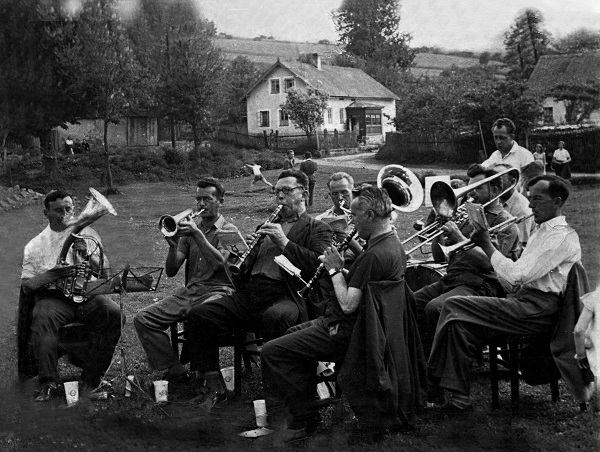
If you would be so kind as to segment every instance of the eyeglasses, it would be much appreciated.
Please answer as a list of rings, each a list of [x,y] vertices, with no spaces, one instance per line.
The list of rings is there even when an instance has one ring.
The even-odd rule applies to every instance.
[[[274,190],[274,194],[277,195],[282,192],[283,192],[284,195],[289,195],[291,194],[293,190],[300,188],[305,188],[301,186],[297,186],[295,187],[287,187],[277,188]]]

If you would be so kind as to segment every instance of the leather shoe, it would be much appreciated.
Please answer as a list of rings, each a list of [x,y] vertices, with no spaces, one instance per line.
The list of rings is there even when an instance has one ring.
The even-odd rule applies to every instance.
[[[44,383],[40,389],[37,393],[35,397],[35,402],[48,402],[52,398],[56,397],[58,390],[58,386],[54,381],[50,382]]]

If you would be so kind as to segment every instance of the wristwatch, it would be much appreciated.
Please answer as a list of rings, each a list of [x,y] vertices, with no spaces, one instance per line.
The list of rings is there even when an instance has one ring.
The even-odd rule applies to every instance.
[[[333,268],[328,271],[328,272],[331,278],[332,277],[337,274],[342,272],[342,270],[338,268]]]

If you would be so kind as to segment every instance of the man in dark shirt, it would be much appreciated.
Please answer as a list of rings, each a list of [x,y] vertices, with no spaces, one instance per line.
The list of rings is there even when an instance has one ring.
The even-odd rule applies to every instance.
[[[486,255],[478,248],[452,254],[448,261],[447,273],[437,282],[418,290],[415,294],[420,331],[426,354],[429,352],[442,306],[448,298],[458,295],[471,296],[469,295],[504,296],[504,292]],[[444,241],[454,244],[467,239],[474,228],[468,221],[459,227],[454,221],[449,221],[441,228],[446,238],[441,237],[432,244],[432,252],[436,260],[444,260],[444,256],[439,246]],[[496,236],[495,245],[502,254],[513,258],[518,252],[518,234],[515,224]],[[476,188],[470,194],[476,204],[485,204],[501,193],[502,187],[501,178],[497,178]],[[512,217],[501,207],[498,198],[485,207],[485,214],[488,225],[492,227]],[[484,170],[480,166],[476,172],[470,172],[469,186],[498,173],[494,170]]]
[[[312,155],[310,152],[306,152],[304,155],[305,160],[301,162],[299,169],[307,175],[309,180],[309,189],[308,206],[313,206],[313,197],[316,180],[315,172],[317,171],[318,167],[317,163],[312,160]]]
[[[311,403],[314,399],[317,361],[341,361],[346,352],[360,305],[364,302],[363,293],[368,282],[385,280],[398,281],[404,277],[406,262],[405,252],[391,224],[392,203],[386,191],[375,187],[369,187],[360,191],[351,204],[352,220],[357,229],[359,236],[367,241],[367,250],[358,256],[349,271],[343,270],[344,259],[334,247],[328,247],[321,259],[330,276],[333,289],[325,309],[325,315],[289,329],[286,335],[265,344],[261,352],[261,364],[263,383],[269,412],[277,411],[283,402],[288,405],[291,415],[286,428],[280,432],[280,440],[292,440],[307,434],[307,422],[314,413]]]

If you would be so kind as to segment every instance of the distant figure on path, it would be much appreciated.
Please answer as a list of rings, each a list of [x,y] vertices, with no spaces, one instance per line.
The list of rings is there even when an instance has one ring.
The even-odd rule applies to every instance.
[[[287,156],[285,160],[284,159],[283,168],[284,170],[295,169],[296,161],[295,157],[294,159],[295,154],[293,150],[289,150],[287,153]]]
[[[304,155],[305,160],[301,162],[299,169],[307,175],[309,179],[309,193],[308,206],[313,206],[313,197],[316,180],[315,172],[317,171],[318,167],[317,163],[312,160],[312,155],[310,152],[306,152]]]
[[[273,190],[274,186],[267,180],[261,172],[261,166],[256,164],[248,164],[244,165],[247,166],[251,168],[253,172],[254,177],[253,178],[250,185],[250,189],[252,189],[254,185],[258,182],[262,181],[263,182],[267,185]]]

